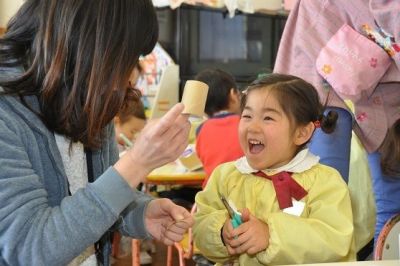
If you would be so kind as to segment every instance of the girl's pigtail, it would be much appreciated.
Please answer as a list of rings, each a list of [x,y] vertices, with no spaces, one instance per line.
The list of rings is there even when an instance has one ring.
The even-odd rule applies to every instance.
[[[335,129],[338,117],[338,113],[335,111],[331,110],[325,115],[321,115],[320,118],[320,126],[323,132],[328,134],[332,133]]]
[[[389,130],[383,143],[380,149],[381,153],[381,165],[382,171],[384,175],[393,177],[400,178],[400,118],[392,126]]]
[[[338,113],[336,111],[330,110],[327,114],[323,114],[326,109],[327,108],[331,93],[331,91],[328,91],[328,95],[326,97],[324,105],[322,107],[322,111],[320,117],[320,122],[321,128],[324,133],[328,134],[332,133],[335,129],[338,117]]]

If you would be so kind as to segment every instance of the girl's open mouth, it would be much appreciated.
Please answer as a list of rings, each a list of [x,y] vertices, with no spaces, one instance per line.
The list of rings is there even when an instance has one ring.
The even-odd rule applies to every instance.
[[[264,145],[261,141],[257,140],[250,139],[248,142],[250,153],[254,154],[258,154],[259,153],[263,150],[265,146]]]

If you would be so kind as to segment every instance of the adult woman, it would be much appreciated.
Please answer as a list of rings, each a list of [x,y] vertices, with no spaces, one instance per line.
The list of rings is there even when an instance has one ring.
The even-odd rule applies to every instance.
[[[399,42],[399,15],[400,7],[397,2],[390,1],[368,0],[345,1],[341,0],[333,1],[321,1],[303,0],[297,2],[292,10],[285,27],[275,65],[274,72],[281,73],[289,73],[300,77],[315,85],[322,99],[328,99],[329,110],[335,110],[339,115],[336,133],[329,135],[317,130],[310,144],[310,150],[321,157],[321,162],[336,168],[341,174],[344,180],[348,181],[352,129],[356,133],[368,153],[368,160],[374,189],[377,213],[376,220],[375,237],[377,237],[385,222],[393,215],[400,211],[399,195],[400,184],[397,180],[400,175],[399,157],[399,134],[400,114],[399,110],[400,100],[400,74],[399,70],[400,62],[400,54],[397,50],[391,59],[391,66],[380,80],[376,87],[366,87],[353,97],[339,95],[318,73],[315,63],[321,50],[341,27],[346,24],[363,35],[363,26],[368,25],[376,32],[384,32],[391,46],[398,48],[393,40]],[[354,117],[344,101],[349,98],[353,100],[355,111]],[[365,63],[365,68],[370,67]],[[386,147],[391,147],[389,151]]]
[[[79,257],[77,264],[91,259],[96,263],[108,264],[110,227],[133,237],[154,237],[169,245],[180,239],[185,230],[192,225],[193,221],[188,212],[165,199],[152,200],[134,189],[152,169],[176,158],[185,149],[189,126],[186,116],[181,115],[183,105],[177,105],[156,124],[149,124],[143,131],[134,148],[117,161],[118,155],[113,128],[110,122],[128,96],[128,79],[140,55],[150,52],[155,44],[158,32],[155,12],[150,0],[83,0],[69,1],[27,0],[9,23],[6,34],[0,41],[0,143],[0,264],[64,265]],[[96,253],[92,249],[96,241]],[[87,185],[87,179],[94,181]]]

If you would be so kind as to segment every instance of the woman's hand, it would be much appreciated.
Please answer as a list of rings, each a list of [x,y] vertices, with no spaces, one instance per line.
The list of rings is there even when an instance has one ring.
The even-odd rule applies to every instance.
[[[180,206],[174,204],[171,200],[167,199],[156,199],[151,201],[147,207],[145,215],[145,224],[148,231],[155,239],[162,242],[167,245],[171,245],[175,242],[181,241],[185,232],[194,225],[194,220],[190,213],[184,208]]]
[[[243,223],[238,227],[234,229],[230,223],[229,219],[225,222],[222,235],[229,254],[233,255],[245,253],[252,255],[256,254],[261,251],[266,250],[269,244],[269,230],[268,225],[261,221],[256,218],[255,216],[251,215],[248,209],[244,209],[242,212],[242,219]]]
[[[190,129],[190,124],[188,120],[188,116],[181,114],[184,108],[184,104],[177,104],[159,120],[150,121],[146,127],[143,130],[136,141],[132,150],[128,151],[134,161],[152,170],[169,162],[176,160],[182,153],[187,146],[188,142],[188,136]]]
[[[114,166],[117,171],[127,180],[131,187],[135,187],[154,169],[177,159],[182,153],[187,146],[188,142],[188,137],[190,129],[190,124],[188,120],[188,116],[182,114],[184,106],[180,103],[172,107],[161,119],[149,122],[136,140],[134,147],[126,152]]]

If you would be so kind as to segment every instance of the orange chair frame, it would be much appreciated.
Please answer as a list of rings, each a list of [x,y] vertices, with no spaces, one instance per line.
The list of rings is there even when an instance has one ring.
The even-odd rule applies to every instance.
[[[193,236],[192,228],[188,228],[188,247],[186,251],[181,244],[181,242],[175,242],[173,246],[168,246],[167,255],[167,266],[172,266],[173,247],[174,247],[178,250],[179,264],[181,266],[185,266],[185,259],[191,259],[193,254],[194,249]],[[196,205],[195,203],[192,207],[191,212],[191,216],[192,214],[193,216],[197,209]]]

